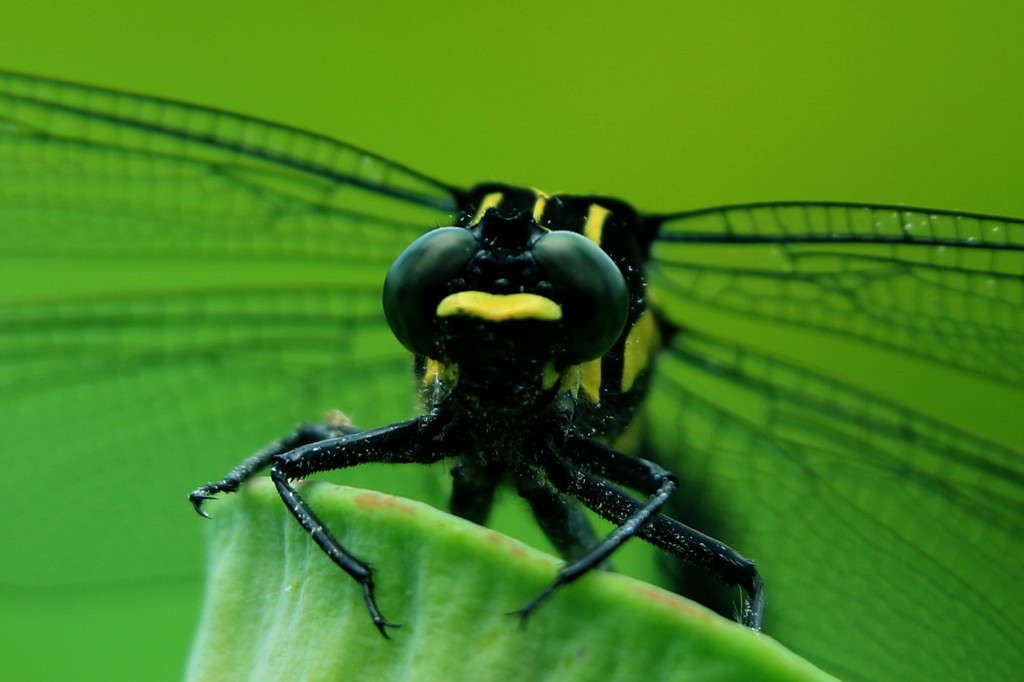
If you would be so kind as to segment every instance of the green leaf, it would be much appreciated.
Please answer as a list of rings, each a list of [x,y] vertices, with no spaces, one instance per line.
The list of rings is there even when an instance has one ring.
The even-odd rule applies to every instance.
[[[374,564],[379,607],[388,619],[403,624],[385,641],[369,620],[357,584],[330,562],[285,510],[268,479],[259,479],[211,506],[210,557],[205,604],[187,675],[190,681],[237,679],[259,680],[304,679],[528,680],[834,680],[768,637],[745,629],[669,592],[621,575],[596,572],[561,590],[521,627],[519,618],[505,614],[526,602],[551,579],[560,561],[507,537],[413,501],[369,491],[316,482],[303,484],[301,491],[345,546]]]

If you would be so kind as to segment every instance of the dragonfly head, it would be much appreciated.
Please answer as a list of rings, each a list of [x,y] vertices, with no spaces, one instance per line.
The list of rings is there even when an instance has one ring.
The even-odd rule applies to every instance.
[[[557,393],[564,373],[571,367],[602,356],[622,334],[630,304],[626,283],[618,267],[604,251],[577,232],[544,230],[526,212],[504,217],[492,208],[472,227],[444,227],[428,232],[408,246],[391,267],[384,284],[383,303],[386,318],[397,338],[412,352],[455,369],[447,374],[457,378],[453,392],[473,407],[491,405],[516,410],[533,408]]]

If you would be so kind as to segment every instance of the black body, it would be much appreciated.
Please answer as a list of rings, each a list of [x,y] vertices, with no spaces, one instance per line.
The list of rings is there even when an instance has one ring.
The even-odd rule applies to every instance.
[[[232,491],[266,464],[287,507],[333,561],[361,584],[371,619],[384,635],[390,625],[376,608],[370,567],[339,544],[289,482],[320,472],[371,462],[428,463],[452,460],[451,512],[481,524],[486,523],[497,486],[508,481],[529,504],[544,532],[567,561],[549,586],[516,612],[525,617],[558,587],[601,565],[628,538],[637,536],[712,573],[727,584],[741,586],[748,596],[741,620],[751,628],[760,629],[764,593],[755,566],[725,545],[660,513],[677,486],[675,477],[657,464],[614,449],[644,398],[662,334],[647,301],[644,266],[657,226],[620,201],[592,197],[552,196],[500,185],[484,185],[460,196],[460,218],[456,227],[426,234],[398,258],[385,285],[385,311],[400,340],[417,354],[415,364],[425,414],[411,420],[378,429],[338,433],[326,424],[309,426],[247,460],[222,480],[199,488],[190,496],[197,509],[215,493]],[[618,526],[610,535],[597,540],[576,501]],[[468,292],[478,308],[446,315],[434,314],[442,301]],[[584,236],[549,248],[547,235],[568,231]],[[502,307],[507,296],[526,296],[526,310]],[[640,499],[624,492],[619,485],[640,492]]]

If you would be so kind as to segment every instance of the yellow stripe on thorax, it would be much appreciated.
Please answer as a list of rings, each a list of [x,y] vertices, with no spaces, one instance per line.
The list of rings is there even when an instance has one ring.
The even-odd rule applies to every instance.
[[[624,352],[622,372],[622,384],[621,389],[624,393],[631,388],[636,378],[649,362],[653,348],[658,340],[658,333],[650,310],[645,310],[631,327],[624,346]]]
[[[533,206],[532,213],[533,221],[539,226],[542,222],[542,218],[546,207],[548,196],[537,190],[533,190],[536,194],[536,198]]]
[[[600,358],[599,358],[580,364],[581,371],[580,386],[584,393],[593,405],[597,405],[600,401],[601,369],[602,358]]]
[[[591,204],[589,208],[587,217],[582,232],[585,237],[596,245],[600,247],[603,234],[604,225],[611,212],[610,210],[598,204]]]
[[[457,367],[453,365],[448,365],[432,358],[425,358],[424,372],[421,381],[422,388],[428,388],[437,381],[443,381],[449,384],[454,384],[457,380]]]
[[[496,207],[500,204],[504,197],[503,192],[493,192],[485,195],[473,216],[468,226],[472,226],[477,224],[488,210]]]
[[[600,394],[601,358],[569,367],[562,373],[561,391],[571,393],[572,397],[577,397],[581,389],[588,401],[595,405],[599,403]]]

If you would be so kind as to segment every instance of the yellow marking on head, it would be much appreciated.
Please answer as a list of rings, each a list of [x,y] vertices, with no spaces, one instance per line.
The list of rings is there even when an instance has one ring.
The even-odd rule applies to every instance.
[[[645,310],[636,321],[630,330],[624,346],[624,354],[622,372],[622,384],[621,389],[624,393],[630,389],[639,373],[647,366],[652,355],[653,350],[658,341],[658,331],[656,327],[650,310]]]
[[[582,231],[584,236],[596,245],[600,246],[603,233],[603,228],[607,218],[612,211],[598,204],[591,204],[589,208],[587,218]]]
[[[467,227],[475,225],[481,220],[486,211],[499,205],[504,197],[503,192],[493,192],[485,195]]]
[[[601,368],[601,358],[596,359],[580,364],[580,386],[584,393],[591,403],[595,405],[599,404],[600,400]]]
[[[505,295],[499,295],[478,291],[464,291],[447,296],[438,305],[436,311],[437,317],[466,316],[491,321],[523,320],[528,319],[546,321],[556,321],[562,319],[561,307],[550,299],[534,294],[520,293]]]

